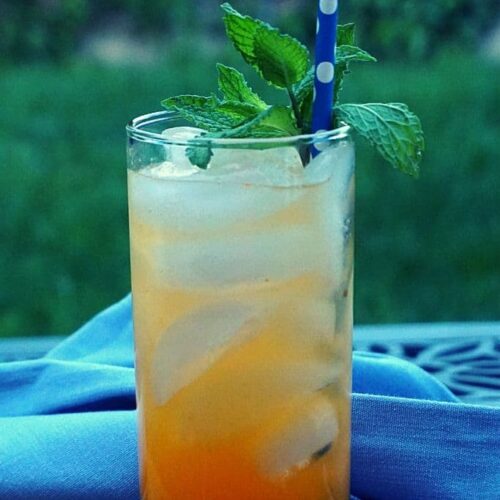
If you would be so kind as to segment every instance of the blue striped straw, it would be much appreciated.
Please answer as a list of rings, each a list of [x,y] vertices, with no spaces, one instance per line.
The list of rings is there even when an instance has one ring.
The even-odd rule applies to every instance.
[[[338,4],[338,0],[319,0],[319,4],[317,22],[317,32],[315,50],[315,64],[314,97],[312,123],[312,133],[330,130],[332,117],[332,107],[334,92],[334,74],[336,41]],[[321,143],[317,143],[312,149],[312,155],[316,156],[322,148]]]

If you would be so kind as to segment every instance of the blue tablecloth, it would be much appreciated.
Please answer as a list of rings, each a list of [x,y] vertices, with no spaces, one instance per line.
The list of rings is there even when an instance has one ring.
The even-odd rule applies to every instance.
[[[138,486],[131,305],[129,296],[96,317],[40,360],[0,364],[0,499],[136,499],[139,495]],[[353,384],[352,493],[362,499],[500,499],[500,410],[462,404],[443,386],[432,377],[409,363],[390,357],[356,353],[354,357]]]

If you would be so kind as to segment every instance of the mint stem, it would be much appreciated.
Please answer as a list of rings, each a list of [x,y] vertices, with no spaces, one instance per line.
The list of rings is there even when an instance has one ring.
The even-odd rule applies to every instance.
[[[287,91],[289,96],[292,107],[293,113],[295,117],[296,123],[298,129],[301,130],[303,129],[303,122],[302,117],[300,111],[299,105],[291,87],[287,87]]]
[[[297,147],[301,160],[303,167],[306,168],[308,164],[310,159],[310,155],[309,148],[307,145],[302,144]]]
[[[287,87],[287,91],[289,96],[292,107],[293,113],[295,117],[297,127],[303,134],[303,128],[304,124],[297,99],[291,87]],[[299,153],[303,167],[305,168],[309,162],[309,149],[307,146],[299,145],[297,149]]]

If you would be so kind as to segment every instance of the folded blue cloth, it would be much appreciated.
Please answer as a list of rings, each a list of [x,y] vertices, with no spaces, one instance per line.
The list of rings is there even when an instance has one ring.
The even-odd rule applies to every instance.
[[[128,297],[96,317],[40,360],[0,364],[0,499],[135,499],[139,498],[137,464],[136,422],[130,297]],[[491,408],[461,404],[449,391],[432,377],[413,365],[395,358],[355,352],[353,374],[352,494],[362,499],[500,499],[500,462],[499,411]]]

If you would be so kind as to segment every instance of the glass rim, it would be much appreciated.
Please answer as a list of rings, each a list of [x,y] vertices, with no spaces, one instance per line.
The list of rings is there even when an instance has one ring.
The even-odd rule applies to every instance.
[[[210,147],[240,147],[260,145],[271,147],[278,147],[294,145],[298,143],[312,145],[318,142],[332,141],[350,137],[351,133],[351,127],[344,123],[339,127],[331,130],[324,130],[314,133],[280,137],[258,138],[226,138],[206,139],[199,137],[189,140],[175,140],[169,139],[160,133],[143,129],[143,127],[165,121],[182,118],[176,112],[166,111],[158,111],[139,116],[129,121],[125,128],[129,137],[147,142],[152,142],[167,145],[182,146],[186,147],[196,145],[202,146],[210,143]]]

